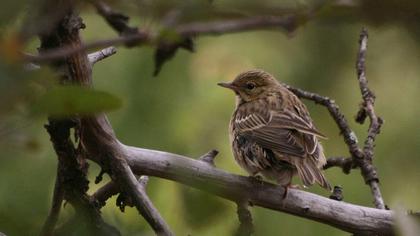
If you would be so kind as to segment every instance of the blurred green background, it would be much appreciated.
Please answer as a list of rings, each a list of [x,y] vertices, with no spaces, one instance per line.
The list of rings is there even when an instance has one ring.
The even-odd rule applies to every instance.
[[[216,161],[217,167],[237,174],[246,175],[233,161],[228,140],[228,123],[234,107],[234,94],[215,85],[220,81],[229,81],[242,71],[254,68],[264,69],[285,83],[330,97],[336,100],[362,143],[368,126],[356,124],[353,120],[361,100],[355,69],[355,64],[360,30],[365,25],[369,31],[367,62],[367,76],[370,87],[377,95],[376,112],[386,120],[381,133],[377,138],[374,161],[379,173],[384,199],[390,208],[420,209],[420,155],[420,105],[420,47],[417,26],[410,18],[416,11],[408,0],[397,3],[398,9],[385,0],[381,9],[364,5],[348,7],[326,8],[290,35],[277,31],[257,31],[224,35],[217,37],[200,37],[196,39],[196,52],[192,54],[181,50],[163,68],[157,77],[152,77],[154,49],[148,46],[129,49],[119,47],[117,54],[95,65],[93,72],[95,88],[108,92],[122,99],[123,107],[108,114],[118,136],[124,144],[172,152],[195,158],[214,148],[221,152]],[[9,235],[37,235],[49,211],[56,169],[57,159],[43,125],[46,121],[46,115],[33,116],[28,110],[34,88],[25,84],[26,73],[20,72],[21,68],[8,61],[3,49],[10,47],[8,40],[19,21],[12,17],[2,6],[0,16],[10,20],[0,24],[2,56],[0,63],[0,231]],[[232,235],[238,226],[235,204],[173,182],[152,177],[148,187],[149,196],[177,235]],[[329,226],[266,209],[252,208],[256,235],[349,235]],[[373,207],[370,191],[357,169],[347,176],[335,168],[325,172],[332,185],[342,185],[346,202]],[[335,124],[324,107],[305,101],[317,126],[329,139],[323,142],[327,156],[348,156],[348,152]],[[134,209],[130,208],[121,214],[112,198],[102,212],[106,221],[120,229],[123,235],[152,235],[150,228]],[[149,1],[140,1],[149,8],[142,8],[129,1],[123,1],[121,8],[133,16],[132,25],[147,28],[156,27],[161,5],[155,6]],[[87,27],[81,34],[87,42],[116,36],[90,6],[82,6],[81,14]],[[92,180],[100,171],[92,162],[90,172],[90,193],[104,184],[95,185]],[[63,223],[72,213],[71,206],[66,206],[59,218]],[[234,8],[236,3],[229,1],[213,1],[217,5]],[[40,42],[33,40],[26,46],[33,53]],[[307,190],[327,196],[327,192],[315,186]],[[246,3],[243,12],[255,6],[248,1],[240,1]],[[49,76],[51,72],[36,72],[36,77]],[[7,1],[0,3],[11,6],[15,4]],[[148,17],[135,17],[146,12]],[[274,1],[264,1],[268,5]],[[308,1],[298,1],[304,5]]]

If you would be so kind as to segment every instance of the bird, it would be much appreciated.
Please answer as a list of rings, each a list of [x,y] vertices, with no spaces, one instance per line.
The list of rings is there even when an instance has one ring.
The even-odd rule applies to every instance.
[[[331,186],[322,172],[322,168],[326,162],[323,148],[319,140],[321,138],[326,139],[325,135],[319,132],[314,125],[307,108],[301,100],[284,86],[272,75],[260,69],[253,69],[239,74],[232,82],[222,82],[217,85],[232,90],[236,95],[236,106],[229,124],[229,137],[233,154],[236,161],[250,176],[259,178],[263,177],[274,181],[285,188],[285,195],[288,188],[301,188],[291,184],[293,176],[299,175],[304,187],[309,187],[316,183],[331,192]]]

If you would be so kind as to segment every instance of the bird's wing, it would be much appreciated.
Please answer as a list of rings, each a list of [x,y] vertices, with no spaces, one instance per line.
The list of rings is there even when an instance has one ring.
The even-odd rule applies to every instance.
[[[272,111],[266,115],[255,112],[242,117],[237,117],[234,121],[235,128],[239,133],[261,145],[262,147],[270,149],[273,151],[300,157],[307,156],[304,154],[313,154],[316,150],[317,144],[318,146],[317,136],[324,136],[314,128],[311,122],[308,122],[293,112],[282,110],[284,111]]]

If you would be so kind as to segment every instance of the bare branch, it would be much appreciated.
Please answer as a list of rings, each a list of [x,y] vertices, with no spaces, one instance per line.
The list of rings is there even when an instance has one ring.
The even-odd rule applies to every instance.
[[[364,159],[360,161],[361,171],[366,183],[370,185],[371,191],[374,197],[374,203],[377,209],[385,209],[385,206],[379,186],[379,179],[375,168],[372,163],[374,151],[374,143],[376,136],[380,132],[380,128],[383,122],[381,118],[376,116],[374,109],[375,94],[368,88],[368,82],[366,78],[365,65],[367,48],[368,34],[367,29],[362,29],[359,42],[360,45],[357,60],[356,66],[359,84],[363,99],[363,104],[356,118],[359,123],[363,123],[367,115],[370,120],[370,124],[367,137],[363,149],[364,155]]]
[[[128,26],[129,17],[121,13],[115,11],[108,5],[104,2],[99,0],[97,1],[93,1],[93,4],[96,8],[99,14],[106,20],[109,25],[121,35],[130,35],[135,34],[138,32],[137,28]]]
[[[106,48],[96,52],[88,54],[88,58],[91,65],[95,64],[95,63],[113,55],[117,52],[115,47],[109,47],[107,48]]]
[[[297,27],[296,16],[291,14],[290,15],[278,16],[255,16],[247,18],[228,20],[223,20],[211,22],[199,22],[186,24],[176,27],[176,31],[181,35],[187,36],[204,35],[216,35],[246,31],[254,30],[271,29],[269,28],[285,29],[287,33],[293,31]]]
[[[55,183],[53,196],[52,201],[52,205],[49,213],[41,231],[40,235],[43,236],[49,236],[53,235],[54,229],[58,220],[61,209],[62,203],[64,199],[64,190],[61,181],[60,172],[60,168],[57,168],[57,175]]]
[[[294,15],[287,15],[283,16],[254,16],[246,18],[211,22],[192,23],[180,25],[175,28],[175,32],[184,37],[202,35],[215,35],[240,32],[254,30],[282,28],[288,32],[293,30],[298,25]],[[161,43],[161,38],[159,34],[150,32],[137,30],[135,33],[131,33],[126,35],[122,35],[116,38],[101,40],[86,44],[82,44],[77,47],[72,46],[46,51],[41,55],[34,55],[22,54],[23,58],[28,62],[39,63],[69,56],[76,53],[93,49],[115,46],[128,43],[131,46],[137,45],[138,46],[146,44],[157,45]]]
[[[92,197],[99,205],[99,207],[101,207],[105,206],[107,200],[120,192],[118,187],[116,183],[112,181],[109,182],[97,190],[92,196]]]
[[[341,112],[338,106],[335,101],[327,97],[322,96],[318,94],[302,90],[303,89],[294,88],[288,85],[284,84],[289,90],[293,92],[296,96],[313,101],[318,104],[320,104],[326,107],[336,123],[340,131],[340,134],[342,134],[345,142],[346,143],[351,154],[353,159],[359,159],[363,158],[363,153],[361,149],[357,146],[358,140],[356,134],[351,130],[345,117]]]
[[[114,160],[113,164],[117,164],[113,170],[113,174],[119,176],[120,180],[118,178],[117,181],[122,189],[122,190],[128,193],[130,197],[137,209],[153,229],[157,235],[173,235],[168,225],[163,219],[148,197],[145,191],[145,181],[144,179],[139,183],[130,168],[128,164],[124,161],[120,161],[116,162]]]
[[[332,167],[338,167],[342,168],[342,169],[345,174],[349,174],[351,170],[352,169],[357,168],[356,164],[355,166],[351,157],[331,157],[327,159],[327,163],[323,166],[323,169],[328,169]]]
[[[27,71],[35,71],[40,69],[41,67],[39,65],[32,63],[27,63],[23,65],[23,69]]]
[[[120,191],[117,184],[115,182],[111,181],[106,184],[97,190],[92,196],[93,200],[98,202],[99,206],[101,207],[105,206],[106,201],[113,196],[119,193]],[[148,177],[146,176],[141,176],[138,178],[139,186],[140,187],[141,187],[145,190],[146,186],[148,182]]]
[[[254,228],[252,220],[252,215],[249,209],[248,208],[249,204],[245,201],[240,201],[242,202],[237,202],[237,211],[239,222],[240,220],[240,225],[237,232],[236,233],[237,236],[249,236],[253,234],[254,232]]]
[[[285,191],[283,187],[260,181],[256,182],[247,177],[231,174],[207,164],[212,163],[216,153],[209,153],[199,160],[195,160],[174,154],[132,147],[120,143],[105,115],[101,114],[96,116],[80,118],[81,148],[90,158],[109,171],[115,185],[108,184],[100,190],[107,196],[114,193],[116,185],[119,191],[127,193],[140,213],[148,222],[158,235],[172,235],[169,227],[159,214],[146,194],[144,177],[138,182],[135,175],[149,175],[168,179],[212,193],[235,202],[240,202],[246,199],[254,205],[292,214],[324,223],[355,234],[393,235],[394,212],[364,207],[333,200],[299,190],[290,189],[287,198],[282,198]],[[91,85],[91,75],[86,50],[99,47],[123,44],[136,45],[147,44],[158,45],[162,44],[162,37],[158,34],[136,30],[127,34],[123,33],[127,25],[128,18],[121,14],[113,12],[112,9],[99,6],[98,11],[121,35],[117,38],[98,41],[88,44],[82,44],[78,35],[78,31],[73,29],[74,35],[65,39],[62,47],[44,51],[38,56],[26,56],[27,61],[39,62],[68,57],[69,76],[73,81],[82,85]],[[356,163],[362,170],[362,175],[370,185],[376,199],[375,192],[380,195],[376,173],[367,155],[373,156],[373,143],[380,128],[381,120],[375,116],[373,106],[374,98],[364,95],[364,111],[371,120],[368,137],[363,151],[357,146],[357,139],[335,102],[329,98],[287,86],[290,90],[300,97],[307,98],[325,106],[337,123],[352,156],[350,168],[347,159],[331,160],[329,164],[352,169]],[[297,26],[295,15],[283,16],[258,16],[224,21],[192,23],[176,26],[174,31],[182,37],[201,35],[216,35],[244,31],[248,30],[282,28],[289,32]],[[75,158],[66,158],[62,160],[78,160],[80,152],[75,150],[68,138],[69,126],[62,130],[66,135],[53,133],[54,126],[48,126],[58,157],[68,155]],[[85,213],[93,214],[93,218],[101,221],[99,213],[85,193],[86,189],[74,198],[82,201],[73,203],[77,209],[88,209]],[[242,223],[249,226],[252,222],[249,211],[238,203],[238,211]],[[363,95],[363,86],[367,87],[358,73]],[[64,122],[57,125],[66,125]],[[366,154],[370,150],[372,154]],[[364,66],[362,70],[364,77]]]
[[[125,36],[120,36],[113,38],[95,41],[90,43],[82,44],[75,46],[74,45],[70,46],[65,46],[55,49],[48,50],[39,55],[22,54],[23,59],[28,62],[39,63],[46,62],[66,57],[82,52],[95,49],[104,48],[112,46],[116,46],[130,42],[130,43],[134,42],[138,45],[144,43],[150,43],[149,33],[145,32],[139,32],[136,34]]]
[[[213,167],[202,161],[169,153],[127,146],[120,143],[117,139],[105,115],[97,115],[99,116],[82,119],[82,126],[86,139],[82,140],[84,145],[89,153],[89,158],[98,163],[103,161],[102,157],[106,154],[113,153],[120,158],[125,159],[135,174],[153,176],[168,179],[199,189],[203,190],[235,202],[247,199],[254,205],[292,214],[324,223],[354,233],[362,233],[366,234],[374,232],[383,235],[392,235],[393,217],[392,212],[359,206],[333,200],[299,190],[290,189],[286,199],[282,199],[285,188],[264,182],[252,180],[248,177],[235,175]]]
[[[381,235],[388,235],[393,234],[392,229],[393,223],[392,212],[388,211],[354,205],[329,199],[310,193],[293,189],[289,189],[287,198],[283,200],[284,188],[264,182],[252,180],[248,177],[235,175],[213,167],[200,161],[174,154],[126,146],[123,147],[117,151],[125,153],[128,162],[136,174],[142,174],[159,177],[172,180],[206,191],[235,202],[247,199],[254,205],[263,207],[299,216],[321,222],[341,229],[349,232],[365,234],[375,232]]]
[[[382,124],[382,119],[376,116],[374,109],[374,103],[375,97],[372,91],[367,86],[367,81],[365,73],[365,60],[367,48],[367,31],[363,29],[359,39],[360,46],[356,65],[359,83],[362,95],[364,101],[356,117],[356,121],[362,124],[367,116],[370,118],[371,123],[369,127],[368,134],[363,150],[359,147],[357,138],[355,134],[350,128],[343,114],[340,112],[338,107],[332,99],[313,93],[309,92],[286,85],[285,86],[299,97],[314,101],[316,103],[326,106],[339,128],[349,149],[352,159],[335,158],[328,161],[325,169],[334,166],[340,166],[345,173],[349,173],[351,168],[359,167],[366,184],[370,186],[374,201],[375,206],[380,209],[385,209],[385,205],[379,188],[379,181],[376,170],[372,163],[374,143],[376,135],[380,132],[380,128]]]
[[[102,221],[98,207],[86,193],[88,186],[88,182],[86,179],[87,166],[85,156],[85,151],[82,144],[76,150],[70,138],[70,128],[76,127],[80,145],[86,135],[78,124],[79,118],[76,122],[69,118],[62,120],[50,120],[50,124],[46,127],[50,135],[60,161],[64,163],[66,167],[63,171],[71,171],[62,175],[71,182],[65,185],[71,187],[71,191],[65,191],[65,198],[69,200],[76,209],[76,213],[81,212],[81,216],[86,217],[86,222],[89,232],[93,235],[109,235],[116,230]],[[107,152],[105,155],[101,164],[102,169],[109,170],[114,181],[118,183],[120,189],[130,194],[130,196],[134,201],[137,208],[151,225],[158,235],[171,235],[169,228],[160,216],[147,197],[142,187],[138,187],[137,181],[124,159],[119,159],[118,155],[112,155],[112,152]],[[81,45],[81,40],[79,34],[79,29],[83,24],[80,17],[70,11],[69,15],[65,16],[63,20],[60,24],[60,28],[51,35],[42,36],[41,47],[44,49],[49,45],[76,48]],[[82,86],[90,87],[92,83],[91,78],[91,67],[86,53],[80,50],[80,53],[74,54],[65,60],[58,61],[69,70],[65,78]],[[45,50],[41,50],[42,54]]]

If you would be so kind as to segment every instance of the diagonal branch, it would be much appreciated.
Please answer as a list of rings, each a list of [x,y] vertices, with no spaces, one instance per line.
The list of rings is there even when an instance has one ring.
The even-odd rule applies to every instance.
[[[52,205],[49,213],[41,231],[40,235],[43,236],[49,236],[53,235],[54,229],[58,220],[64,198],[64,192],[63,185],[61,182],[62,177],[61,176],[61,172],[59,167],[58,166],[54,189],[52,201]]]
[[[161,235],[168,236],[173,235],[169,227],[156,209],[151,201],[148,197],[145,190],[144,183],[139,183],[137,179],[131,170],[128,164],[124,161],[118,161],[112,163],[116,165],[113,170],[113,174],[120,177],[116,180],[124,192],[128,193],[130,197],[137,209],[153,229],[157,235]]]
[[[102,1],[98,0],[93,0],[92,2],[95,7],[100,15],[104,18],[111,27],[121,35],[126,35],[135,34],[138,32],[137,28],[128,25],[129,17],[119,12],[114,11],[109,5]]]
[[[98,208],[86,193],[88,189],[88,182],[86,178],[87,166],[85,154],[89,154],[84,150],[84,146],[79,144],[76,150],[70,138],[70,128],[77,127],[77,136],[80,140],[80,144],[85,137],[85,135],[78,118],[76,122],[68,118],[61,120],[50,119],[50,124],[46,127],[51,136],[51,140],[59,158],[60,162],[65,164],[64,173],[64,181],[70,181],[64,185],[69,187],[67,191],[65,189],[65,198],[76,208],[76,212],[88,220],[82,222],[87,224],[89,232],[93,235],[109,235],[114,231],[103,222]],[[125,192],[129,193],[139,211],[149,223],[158,235],[172,235],[168,227],[159,214],[145,195],[145,191],[137,186],[137,181],[128,166],[125,160],[120,158],[111,151],[105,154],[100,164],[103,170],[110,170],[112,179],[118,183],[120,189]],[[69,48],[76,48],[82,45],[79,33],[79,30],[83,24],[80,17],[69,9],[69,12],[51,34],[43,36],[41,48],[45,49],[52,46],[66,46]],[[68,72],[62,79],[83,86],[92,87],[91,74],[91,64],[85,51],[81,51],[63,60],[55,61],[54,65],[59,64],[68,68]],[[68,230],[72,228],[71,225],[64,228]]]
[[[118,230],[104,222],[102,218],[99,210],[91,200],[89,195],[86,193],[88,189],[87,170],[88,166],[87,162],[79,148],[73,142],[70,137],[70,129],[77,129],[78,122],[76,119],[66,118],[59,119],[50,117],[48,123],[45,127],[50,136],[51,141],[58,158],[57,176],[53,199],[52,208],[40,235],[63,234],[73,228],[74,224],[78,223],[78,228],[85,230],[88,234],[115,235],[119,235]],[[79,19],[74,16],[71,9],[66,9],[67,14],[62,17],[52,31],[45,34],[40,35],[41,43],[41,53],[52,48],[71,45],[74,39],[74,31],[69,29],[70,27],[74,29],[79,30],[83,25]],[[73,218],[61,226],[59,233],[55,232],[59,229],[54,229],[60,210],[63,199],[69,202],[75,209],[75,214]],[[75,61],[73,57],[68,57],[65,63],[63,60],[57,61],[52,65],[56,68],[66,67],[67,74],[63,75],[60,82],[64,83],[71,75],[81,74],[75,65],[79,67],[83,60]]]
[[[292,87],[288,85],[284,84],[289,90],[293,92],[296,96],[313,101],[317,104],[320,104],[326,107],[339,128],[340,132],[343,136],[344,140],[348,147],[349,151],[352,156],[353,160],[363,158],[363,153],[361,149],[357,146],[358,140],[356,134],[351,130],[345,117],[341,112],[338,106],[335,101],[327,97],[322,96],[318,94],[310,92],[300,89]]]

